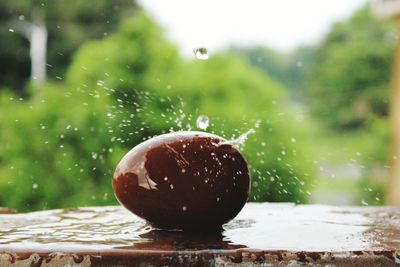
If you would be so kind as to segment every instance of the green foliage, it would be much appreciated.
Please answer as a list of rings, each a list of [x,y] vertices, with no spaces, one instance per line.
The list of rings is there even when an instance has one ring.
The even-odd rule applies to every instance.
[[[30,1],[20,0],[2,0],[0,4],[0,44],[0,87],[7,86],[17,91],[21,94],[23,89],[30,74],[29,41],[19,33],[17,29],[21,23],[30,22],[43,24],[47,27],[48,35],[47,60],[48,62],[47,68],[48,76],[51,80],[55,80],[57,76],[63,78],[66,70],[73,54],[81,44],[87,40],[101,38],[115,31],[121,17],[127,14],[131,14],[134,10],[138,9],[134,1],[126,0],[111,1],[105,0],[88,1],[84,0],[77,0],[73,2],[62,0],[53,1],[45,0],[34,0]],[[14,31],[9,31],[9,29],[14,29]]]
[[[359,181],[358,184],[357,188],[360,188],[359,193],[361,197],[361,201],[367,203],[369,204],[367,205],[383,205],[384,203],[384,199],[385,185],[384,181],[381,177],[377,179],[376,177],[367,176]]]
[[[378,21],[371,17],[370,11],[367,7],[363,7],[348,20],[334,26],[316,50],[314,63],[308,72],[309,94],[309,102],[313,116],[334,131],[336,135],[341,134],[348,140],[346,144],[340,142],[340,147],[361,154],[357,159],[358,163],[363,166],[363,176],[358,185],[360,198],[370,204],[381,204],[384,197],[383,182],[388,174],[384,170],[387,162],[388,148],[388,118],[389,84],[393,51],[396,38],[393,25],[387,21]],[[341,140],[337,136],[331,140]]]
[[[123,22],[116,33],[102,40],[86,42],[75,56],[67,74],[66,84],[60,85],[50,84],[43,88],[32,88],[29,100],[10,100],[10,95],[3,91],[0,108],[0,132],[3,145],[0,149],[0,205],[23,210],[96,204],[114,204],[110,183],[113,168],[124,153],[140,142],[152,136],[170,131],[194,128],[197,116],[203,114],[208,116],[212,122],[209,131],[229,138],[236,137],[253,127],[257,132],[251,135],[242,150],[249,164],[253,180],[251,201],[285,201],[306,202],[312,175],[308,167],[311,160],[304,153],[302,124],[294,119],[293,112],[283,108],[283,92],[280,86],[266,77],[259,71],[252,68],[242,59],[228,54],[219,54],[206,61],[195,60],[185,61],[180,58],[175,47],[165,41],[159,28],[144,15],[140,14]]]
[[[391,25],[386,22],[378,22],[371,17],[369,10],[365,6],[346,22],[336,24],[317,50],[315,64],[311,69],[309,78],[310,88],[310,103],[313,114],[334,129],[356,129],[362,127],[371,120],[387,115],[388,93],[388,82],[390,74],[391,60],[395,38]]]
[[[248,59],[251,65],[259,69],[274,80],[282,84],[290,93],[292,97],[296,97],[299,100],[304,100],[306,93],[307,80],[306,79],[306,72],[313,61],[314,57],[314,47],[301,47],[297,49],[292,53],[285,54],[265,47],[260,47],[240,48],[236,47],[231,49],[232,52],[236,54],[242,55]]]
[[[115,162],[112,158],[109,134],[104,127],[107,118],[103,107],[108,105],[107,98],[101,97],[95,98],[79,90],[71,90],[52,84],[47,87],[32,89],[32,97],[28,100],[19,100],[9,93],[3,93],[0,102],[1,109],[0,116],[0,132],[2,143],[0,150],[0,206],[4,205],[22,210],[26,210],[105,203],[110,203],[110,183],[111,167]]]
[[[278,52],[264,47],[245,48],[236,48],[232,50],[236,53],[245,56],[254,67],[256,67],[286,87],[294,102],[308,102],[315,125],[309,141],[315,145],[313,153],[317,161],[327,161],[327,165],[334,164],[345,165],[350,161],[363,166],[363,176],[360,182],[347,181],[345,177],[337,177],[342,180],[337,187],[346,192],[342,185],[347,183],[349,187],[354,186],[351,190],[356,199],[361,199],[371,204],[378,204],[382,202],[384,192],[382,184],[386,177],[385,167],[388,153],[388,122],[387,117],[391,60],[396,37],[393,26],[387,21],[376,21],[370,14],[370,10],[364,6],[345,22],[335,24],[331,30],[317,47],[303,47],[290,54],[282,54]],[[335,181],[323,181],[323,177],[316,184],[328,184],[325,189],[332,191],[335,189],[330,187]]]

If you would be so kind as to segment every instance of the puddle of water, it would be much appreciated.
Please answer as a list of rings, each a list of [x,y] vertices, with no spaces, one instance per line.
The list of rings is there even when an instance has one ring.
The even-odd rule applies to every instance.
[[[379,250],[388,248],[400,250],[400,230],[393,225],[390,236],[385,236],[385,232],[390,230],[382,221],[377,224],[372,214],[381,214],[380,209],[364,216],[365,211],[361,209],[350,209],[316,205],[266,204],[248,203],[238,216],[232,221],[225,225],[223,232],[206,234],[186,233],[179,231],[166,231],[154,229],[141,219],[130,213],[121,207],[91,207],[79,209],[42,211],[24,214],[0,214],[0,250],[51,250],[59,249],[73,251],[84,249],[88,251],[122,249],[152,250],[179,249],[189,250],[210,249],[235,250],[239,248],[270,250],[315,251],[334,251],[339,252],[375,249]]]

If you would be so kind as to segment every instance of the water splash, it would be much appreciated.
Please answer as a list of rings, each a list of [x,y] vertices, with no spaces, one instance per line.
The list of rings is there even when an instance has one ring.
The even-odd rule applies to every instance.
[[[202,47],[198,48],[197,48],[193,50],[193,52],[196,58],[202,60],[207,60],[209,56],[208,57],[208,52],[206,48]]]
[[[225,141],[219,144],[220,145],[231,145],[237,148],[239,148],[241,144],[242,146],[248,138],[248,135],[253,134],[256,132],[253,128],[251,128],[246,132],[242,134],[237,138],[230,140]]]
[[[200,115],[197,119],[196,121],[196,125],[199,129],[204,130],[206,130],[208,128],[209,124],[209,119],[208,117],[204,115]]]

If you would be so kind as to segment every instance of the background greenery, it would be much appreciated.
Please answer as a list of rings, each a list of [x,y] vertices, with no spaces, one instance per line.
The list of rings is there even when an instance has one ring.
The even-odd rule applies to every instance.
[[[135,3],[120,1],[119,5],[108,6],[108,1],[100,1],[93,9],[82,1],[70,8],[57,1],[49,4],[44,14],[47,26],[60,19],[62,25],[69,25],[68,29],[50,34],[48,62],[52,62],[47,85],[35,87],[29,83],[29,57],[18,58],[21,52],[28,50],[23,41],[4,30],[0,33],[11,40],[9,45],[0,44],[0,87],[0,205],[21,210],[31,210],[88,205],[103,205],[116,204],[111,188],[111,178],[114,167],[122,156],[138,143],[155,135],[171,131],[196,129],[195,122],[199,115],[207,115],[212,123],[207,130],[229,139],[236,137],[252,128],[256,130],[242,148],[251,170],[252,182],[251,201],[289,201],[300,203],[325,201],[323,196],[335,191],[351,195],[353,203],[381,204],[384,196],[383,185],[388,144],[387,129],[388,78],[394,41],[393,27],[387,22],[375,22],[364,7],[347,21],[336,24],[318,46],[300,48],[291,54],[282,54],[265,47],[236,47],[214,54],[209,60],[182,59],[177,48],[166,40],[161,29]],[[35,0],[30,5],[23,1],[5,1],[0,4],[5,6],[0,19],[6,21],[35,8]],[[344,171],[342,177],[326,178],[325,170],[337,166],[345,171],[349,164],[362,170],[360,177],[354,179]],[[57,53],[61,48],[65,53],[65,60],[57,60]],[[61,18],[54,14],[61,8],[66,12]],[[85,30],[87,24],[92,25],[89,36]],[[8,69],[5,62],[14,62]],[[95,10],[103,15],[96,16]]]
[[[65,0],[33,0],[29,1],[21,0],[0,1],[0,39],[5,41],[0,42],[0,72],[0,85],[12,88],[21,95],[25,94],[24,87],[30,75],[29,41],[24,37],[8,30],[15,29],[19,23],[32,22],[45,24],[48,33],[47,60],[47,73],[50,80],[62,79],[73,55],[82,43],[88,40],[102,38],[115,31],[122,17],[134,14],[137,7],[135,1],[125,0],[108,1],[104,0],[89,1],[83,0],[77,0],[72,3]]]

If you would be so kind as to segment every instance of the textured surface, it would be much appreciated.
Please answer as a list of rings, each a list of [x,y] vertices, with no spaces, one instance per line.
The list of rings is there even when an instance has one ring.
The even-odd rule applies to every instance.
[[[251,264],[302,266],[306,265],[335,266],[400,266],[400,209],[387,207],[339,207],[308,205],[275,204],[247,204],[240,214],[232,221],[224,226],[224,231],[220,233],[185,233],[178,231],[164,231],[151,228],[146,222],[120,207],[93,207],[65,210],[54,210],[20,214],[0,214],[0,266],[24,266],[33,263],[34,266],[89,265],[117,266],[141,263],[152,266],[247,266]]]

